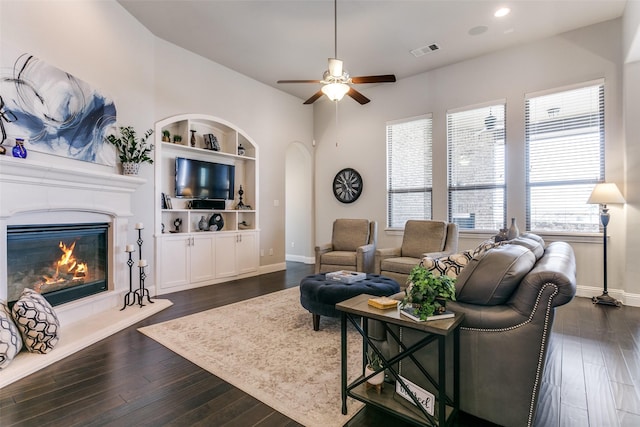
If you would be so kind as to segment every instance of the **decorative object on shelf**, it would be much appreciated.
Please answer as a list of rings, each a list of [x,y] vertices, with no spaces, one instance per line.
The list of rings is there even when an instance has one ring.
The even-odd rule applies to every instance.
[[[24,140],[20,138],[16,138],[15,143],[16,141],[16,145],[13,147],[12,151],[13,157],[22,158],[24,158],[23,159],[27,157],[27,151],[25,147],[24,146]]]
[[[508,230],[507,235],[507,240],[511,240],[519,236],[520,233],[518,227],[516,223],[516,218],[512,218],[511,221],[511,225]]]
[[[205,144],[205,148],[207,148],[214,151],[220,151],[220,146],[218,142],[217,137],[213,134],[205,134],[203,136]]]
[[[122,137],[117,138],[113,135],[108,135],[105,139],[116,147],[120,160],[123,165],[123,173],[126,175],[137,175],[139,164],[146,162],[152,164],[153,160],[148,155],[154,148],[153,144],[147,145],[146,141],[153,133],[152,129],[147,130],[142,138],[138,139],[135,131],[132,126],[118,128]],[[138,167],[128,166],[124,165],[128,163],[138,164]]]
[[[190,143],[191,147],[195,147],[196,145],[196,138],[195,136],[196,130],[190,130],[191,134]]]
[[[168,209],[173,209],[172,204],[171,197],[167,194],[164,195],[165,204],[165,208]]]
[[[178,144],[176,143],[181,143],[182,141],[182,136],[180,135],[174,135],[173,138],[173,143]]]
[[[244,156],[246,151],[245,152],[245,148],[242,146],[241,142],[238,147],[238,155],[243,156]]]
[[[244,191],[241,184],[240,184],[238,193],[239,195],[239,201],[237,205],[236,204],[236,209],[239,210],[246,209],[246,208],[243,202],[243,197]]]
[[[337,200],[343,203],[354,203],[360,196],[363,189],[363,181],[361,176],[354,168],[344,168],[335,175],[333,182],[333,193]]]
[[[209,223],[207,219],[206,219],[204,215],[202,215],[200,221],[198,222],[198,226],[199,230],[204,231],[208,230],[209,228]]]
[[[182,219],[180,218],[176,218],[173,223],[175,228],[175,232],[178,233],[180,232],[180,227],[182,224]]]
[[[163,233],[164,235],[165,231],[165,224],[163,223],[161,223],[161,233]]]
[[[375,375],[375,371],[382,369],[382,363],[378,354],[372,349],[367,353],[367,363],[364,374],[366,378],[371,375],[373,376],[366,380],[366,384],[365,388],[368,389],[372,387],[376,389],[377,394],[380,394],[383,386],[384,378],[384,371],[379,372]]]
[[[607,228],[610,218],[608,204],[624,204],[625,200],[615,183],[598,183],[594,188],[587,202],[589,204],[600,204],[600,219],[603,229],[603,291],[602,295],[592,297],[592,303],[597,304],[621,307],[621,302],[612,297],[608,294],[607,281]]]
[[[170,142],[170,132],[167,130],[163,130],[162,133],[162,141],[165,142]]]
[[[501,228],[498,234],[494,236],[494,242],[498,243],[499,242],[508,240],[508,229],[504,228],[502,230]]]
[[[224,226],[224,219],[222,215],[218,213],[214,213],[209,220],[209,230],[212,231],[221,231]]]
[[[422,321],[436,314],[440,314],[446,312],[446,300],[456,301],[455,290],[455,279],[445,275],[437,276],[421,264],[412,269],[407,280],[409,285],[405,292],[405,297],[401,303],[401,308],[411,304]]]
[[[251,226],[244,220],[238,223],[238,229],[250,229]]]

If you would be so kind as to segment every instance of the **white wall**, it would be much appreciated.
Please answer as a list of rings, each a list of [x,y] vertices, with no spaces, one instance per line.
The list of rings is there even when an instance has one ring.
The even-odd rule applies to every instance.
[[[524,94],[601,78],[605,78],[606,123],[606,179],[615,182],[624,189],[625,150],[623,125],[621,20],[614,20],[515,48],[505,50],[448,66],[390,84],[369,88],[359,86],[363,93],[373,100],[363,107],[347,98],[339,103],[338,148],[335,143],[336,135],[334,104],[325,101],[318,103],[315,112],[315,138],[318,143],[316,162],[316,240],[321,243],[331,235],[331,223],[337,217],[359,217],[376,219],[379,224],[379,247],[400,246],[402,234],[386,231],[386,181],[385,121],[432,113],[434,126],[434,170],[433,219],[447,220],[445,115],[447,110],[506,98],[507,108],[507,218],[517,217],[520,230],[524,230],[525,186],[523,170],[525,164],[524,141]],[[640,284],[624,283],[626,233],[624,209],[611,207],[612,218],[610,228],[609,287],[640,294]],[[578,280],[579,286],[601,290],[602,276],[602,249],[598,239],[592,244],[588,241],[572,241],[579,265]],[[351,205],[342,205],[334,199],[329,186],[337,170],[348,166],[357,169],[364,177],[364,192],[360,199]],[[477,238],[461,239],[460,248],[469,248],[485,235]]]
[[[307,263],[314,263],[313,232],[312,220],[313,216],[313,178],[312,155],[302,143],[294,142],[288,148],[286,154],[286,260]]]
[[[140,131],[153,128],[155,122],[172,115],[186,113],[201,113],[220,117],[236,125],[260,146],[260,199],[257,204],[260,208],[260,248],[273,248],[274,255],[261,258],[262,270],[283,269],[285,258],[285,203],[285,150],[290,143],[297,141],[311,148],[313,121],[312,109],[304,107],[299,99],[255,81],[155,37],[115,1],[17,1],[1,0],[0,5],[0,39],[20,49],[30,52],[47,62],[83,80],[115,100],[118,125],[132,125]],[[149,225],[144,235],[146,253],[150,254],[153,243],[152,233],[153,211],[157,204],[153,196],[153,170],[151,165],[144,164],[140,176],[148,180],[134,195],[134,217],[131,223],[142,222]],[[70,167],[116,170],[97,165],[44,155],[39,155],[49,161],[68,163]],[[129,240],[134,241],[137,236],[132,229]],[[279,207],[274,207],[274,199],[281,202]],[[148,282],[154,283],[152,275]],[[257,202],[246,200],[253,205]]]

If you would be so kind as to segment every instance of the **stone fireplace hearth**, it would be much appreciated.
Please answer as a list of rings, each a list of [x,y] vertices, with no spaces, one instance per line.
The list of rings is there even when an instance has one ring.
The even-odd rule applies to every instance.
[[[131,216],[131,197],[138,187],[146,181],[142,178],[125,176],[103,171],[91,164],[63,163],[45,163],[41,161],[0,156],[0,299],[10,299],[7,283],[8,275],[8,229],[48,225],[95,224],[104,224],[106,228],[106,291],[86,296],[74,301],[62,303],[55,308],[63,325],[76,322],[95,314],[122,305],[123,295],[129,290],[125,251]]]

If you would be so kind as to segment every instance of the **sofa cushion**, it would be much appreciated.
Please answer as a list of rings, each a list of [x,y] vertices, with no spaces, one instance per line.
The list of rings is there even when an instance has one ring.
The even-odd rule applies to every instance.
[[[463,251],[463,252],[452,254],[446,257],[434,258],[428,256],[423,258],[421,264],[436,276],[445,275],[454,278],[456,278],[473,257],[472,251]]]
[[[12,309],[12,313],[17,326],[21,333],[25,347],[31,352],[45,354],[52,350],[58,342],[60,325],[59,321],[49,302],[41,295],[34,290],[26,288],[14,305]]]
[[[447,223],[440,221],[410,220],[406,222],[401,252],[403,257],[422,258],[423,254],[430,252],[439,252],[443,250],[446,241],[447,233]]]
[[[338,251],[356,251],[358,247],[369,244],[369,221],[366,219],[338,219],[334,221],[332,240],[333,250]]]
[[[472,254],[474,258],[479,258],[484,255],[485,252],[496,247],[502,246],[509,243],[509,241],[502,241],[496,242],[492,239],[488,239],[479,244],[473,251]]]
[[[520,245],[525,247],[532,251],[536,257],[536,260],[538,260],[543,256],[544,252],[544,240],[540,237],[536,235],[531,233],[527,233],[519,236],[507,243]]]
[[[523,278],[532,268],[536,261],[535,255],[528,249],[520,245],[507,244],[498,246],[486,251],[483,255],[473,258],[458,276],[456,283],[456,299],[461,302],[479,305],[497,305],[506,303]]]
[[[23,344],[20,332],[15,324],[9,309],[7,306],[6,301],[0,299],[0,369],[8,366],[12,359],[19,353],[22,348]]]
[[[322,265],[329,264],[335,265],[350,266],[354,269],[356,268],[356,252],[352,251],[332,251],[321,255],[320,259]]]

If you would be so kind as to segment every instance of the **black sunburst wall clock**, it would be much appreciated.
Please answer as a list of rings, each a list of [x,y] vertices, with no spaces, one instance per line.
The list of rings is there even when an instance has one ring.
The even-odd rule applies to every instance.
[[[352,203],[358,199],[362,192],[363,188],[363,181],[361,176],[354,168],[344,168],[335,175],[333,182],[333,193],[337,200],[343,203]]]

